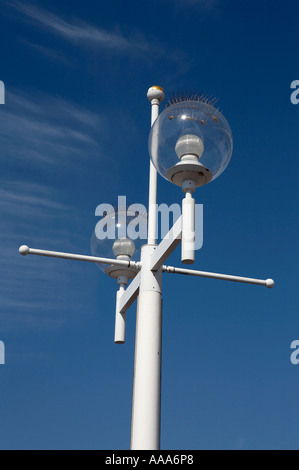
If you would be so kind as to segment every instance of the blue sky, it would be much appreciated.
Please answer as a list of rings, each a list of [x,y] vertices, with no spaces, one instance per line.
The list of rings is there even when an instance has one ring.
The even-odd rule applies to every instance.
[[[6,104],[0,106],[0,209],[1,231],[0,338],[6,345],[6,366],[0,366],[0,449],[127,449],[129,445],[135,326],[135,307],[128,310],[127,341],[124,346],[113,345],[116,284],[95,266],[85,263],[19,256],[18,247],[24,243],[33,247],[90,254],[90,239],[96,223],[95,208],[103,202],[115,204],[118,195],[126,195],[129,201],[147,205],[149,159],[147,145],[150,122],[150,107],[146,97],[147,89],[156,83],[169,92],[187,88],[219,97],[218,105],[233,129],[234,151],[231,162],[221,177],[196,193],[196,202],[204,204],[204,246],[197,254],[196,269],[263,278],[272,277],[276,283],[274,289],[164,274],[162,414],[162,449],[299,449],[298,368],[290,363],[290,342],[299,339],[297,271],[299,108],[291,103],[291,83],[298,78],[298,1],[172,0],[91,2],[0,1],[0,78],[6,85]],[[181,191],[159,177],[158,201],[168,203],[181,202]],[[169,264],[180,265],[179,250],[169,258]]]

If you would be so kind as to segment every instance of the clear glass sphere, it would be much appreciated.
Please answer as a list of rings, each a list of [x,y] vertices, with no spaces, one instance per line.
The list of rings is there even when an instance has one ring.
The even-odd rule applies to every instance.
[[[232,133],[229,125],[223,114],[211,105],[200,101],[187,100],[176,103],[168,107],[159,115],[152,128],[149,137],[149,152],[153,163],[159,173],[168,180],[181,186],[181,181],[176,181],[172,178],[174,173],[173,168],[180,163],[181,168],[186,155],[189,163],[188,169],[188,177],[192,172],[192,156],[195,170],[203,166],[205,178],[198,179],[198,187],[217,178],[226,168],[231,158],[233,147]]]
[[[96,225],[91,238],[90,246],[92,255],[98,257],[102,257],[112,259],[119,259],[135,261],[140,261],[141,246],[147,243],[147,219],[146,214],[137,213],[133,210],[127,209],[118,209],[105,214]],[[101,270],[110,275],[111,275],[111,265],[96,263]],[[128,278],[134,277],[134,272],[128,272]],[[115,271],[116,275],[110,276],[116,278],[120,271]]]

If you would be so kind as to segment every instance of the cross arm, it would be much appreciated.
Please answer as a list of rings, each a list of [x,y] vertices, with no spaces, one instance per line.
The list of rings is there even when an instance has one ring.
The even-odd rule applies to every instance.
[[[128,267],[133,267],[140,268],[140,263],[136,262],[98,257],[68,253],[52,251],[36,249],[23,245],[19,249],[19,253],[24,256],[29,255],[27,254],[47,257],[65,259],[90,262],[110,265]]]
[[[181,240],[181,227],[182,223],[180,217],[171,229],[158,246],[152,256],[151,261],[151,270],[156,271],[162,267],[163,263],[179,244]],[[134,279],[119,298],[118,311],[119,314],[124,314],[127,310],[133,303],[136,299],[139,293],[140,283],[140,278],[141,276],[139,272]],[[140,263],[136,266],[141,267]]]
[[[271,279],[264,280],[244,277],[231,275],[221,274],[201,271],[193,270],[186,269],[169,266],[163,266],[162,269],[163,272],[180,274],[184,275],[188,275],[200,277],[210,278],[214,279],[231,281],[264,286],[268,288],[273,288],[275,282]]]

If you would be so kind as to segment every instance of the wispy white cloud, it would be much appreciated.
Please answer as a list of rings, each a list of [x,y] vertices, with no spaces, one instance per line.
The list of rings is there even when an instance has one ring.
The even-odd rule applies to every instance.
[[[7,104],[3,110],[3,118],[0,124],[0,140],[3,157],[8,157],[42,161],[51,164],[61,161],[62,155],[67,162],[71,158],[85,159],[86,155],[99,157],[101,153],[99,138],[100,129],[104,126],[105,119],[94,113],[79,106],[61,99],[42,94],[31,96],[18,92],[12,93],[8,91],[6,99]]]
[[[76,20],[68,21],[63,19],[58,16],[53,14],[46,10],[29,3],[16,0],[7,2],[7,4],[30,19],[35,22],[35,24],[61,36],[72,43],[89,45],[94,47],[123,52],[127,52],[131,54],[135,52],[143,52],[148,50],[150,46],[149,42],[140,34],[136,37],[127,37],[119,31],[108,31],[102,28],[94,26],[86,22]]]
[[[18,252],[19,246],[25,243],[38,248],[59,249],[63,246],[64,251],[76,251],[75,246],[82,246],[82,235],[74,230],[74,219],[77,224],[83,215],[76,214],[76,208],[66,201],[64,190],[55,188],[55,179],[39,181],[29,170],[36,167],[45,168],[44,161],[51,164],[51,169],[61,155],[68,156],[71,150],[70,140],[74,140],[76,146],[84,145],[85,151],[98,149],[98,145],[89,133],[96,130],[91,124],[83,127],[84,119],[92,121],[98,118],[90,112],[58,98],[51,100],[47,95],[35,101],[23,94],[9,94],[9,102],[3,110],[0,126],[1,158],[0,195],[0,318],[1,330],[27,328],[60,327],[68,320],[70,311],[63,298],[63,293],[74,273],[80,271],[76,263],[66,263],[61,271],[61,264],[48,259],[45,267],[41,260],[22,258]],[[47,290],[49,284],[59,294],[49,297]],[[22,171],[19,161],[23,155],[28,171]],[[57,142],[61,143],[60,153],[52,152]],[[80,312],[74,301],[72,308],[74,313]],[[75,133],[65,132],[74,127]],[[78,162],[82,155],[77,154]],[[63,119],[63,126],[58,118]]]
[[[68,206],[56,201],[52,199],[52,191],[47,187],[34,183],[30,183],[22,181],[0,181],[0,208],[3,215],[4,210],[6,213],[18,215],[19,218],[21,215],[28,217],[32,211],[38,211],[40,216],[45,216],[45,210],[65,211],[69,210]],[[50,214],[46,214],[47,218]]]
[[[59,52],[56,51],[48,47],[42,46],[41,44],[37,44],[26,40],[22,40],[24,44],[30,47],[34,50],[40,53],[40,54],[49,58],[56,61],[60,61],[61,63],[68,64],[69,62],[65,56]]]
[[[74,209],[60,202],[61,192],[49,186],[21,179],[7,180],[0,179],[0,219],[1,223],[0,238],[0,319],[1,331],[23,328],[61,327],[68,320],[70,312],[65,303],[63,286],[67,286],[75,272],[80,276],[80,267],[75,263],[65,263],[62,271],[60,263],[56,263],[48,259],[45,270],[42,260],[21,257],[18,252],[18,247],[24,243],[38,247],[54,249],[57,243],[63,244],[65,251],[74,251],[74,239],[80,246],[81,240],[80,234],[72,234],[72,241],[66,227],[71,225]],[[47,288],[50,284],[57,295],[49,295]],[[72,307],[74,313],[79,311],[79,301],[77,306],[75,302]]]
[[[31,330],[54,329],[60,328],[66,323],[65,316],[53,315],[41,300],[39,304],[35,301],[32,301],[27,303],[23,301],[19,302],[11,302],[11,307],[15,310],[12,316],[11,312],[4,313],[0,313],[0,322],[2,326],[2,333],[12,330],[23,330],[26,328]],[[31,313],[36,308],[37,312]]]

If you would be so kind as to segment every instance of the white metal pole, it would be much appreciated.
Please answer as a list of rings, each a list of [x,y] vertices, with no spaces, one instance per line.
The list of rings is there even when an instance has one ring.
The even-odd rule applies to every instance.
[[[150,160],[150,173],[149,196],[148,219],[148,244],[156,244],[156,222],[157,212],[156,208],[157,200],[157,171],[153,164]]]
[[[157,172],[151,160],[150,162],[149,194],[148,221],[148,244],[156,244],[156,232],[157,210]],[[151,104],[151,125],[153,125],[157,118],[159,114],[159,107],[161,102],[164,98],[164,92],[162,88],[157,86],[152,86],[148,91],[147,96]]]
[[[162,342],[162,267],[155,272],[151,271],[151,257],[156,248],[157,192],[157,173],[151,161],[150,174],[148,220],[148,244],[142,247],[141,259],[140,286],[137,307],[135,346],[134,375],[132,405],[131,436],[131,450],[160,450],[161,397],[161,364]],[[164,97],[164,91],[159,87],[153,87],[148,90],[147,95],[152,107],[151,122],[152,126],[158,116],[160,103]]]
[[[161,364],[162,342],[162,269],[155,273],[150,270],[151,255],[156,248],[151,245],[147,245],[142,248],[142,259],[141,280],[137,308],[135,348],[134,377],[132,407],[131,436],[131,450],[159,450],[160,446],[161,397]]]

